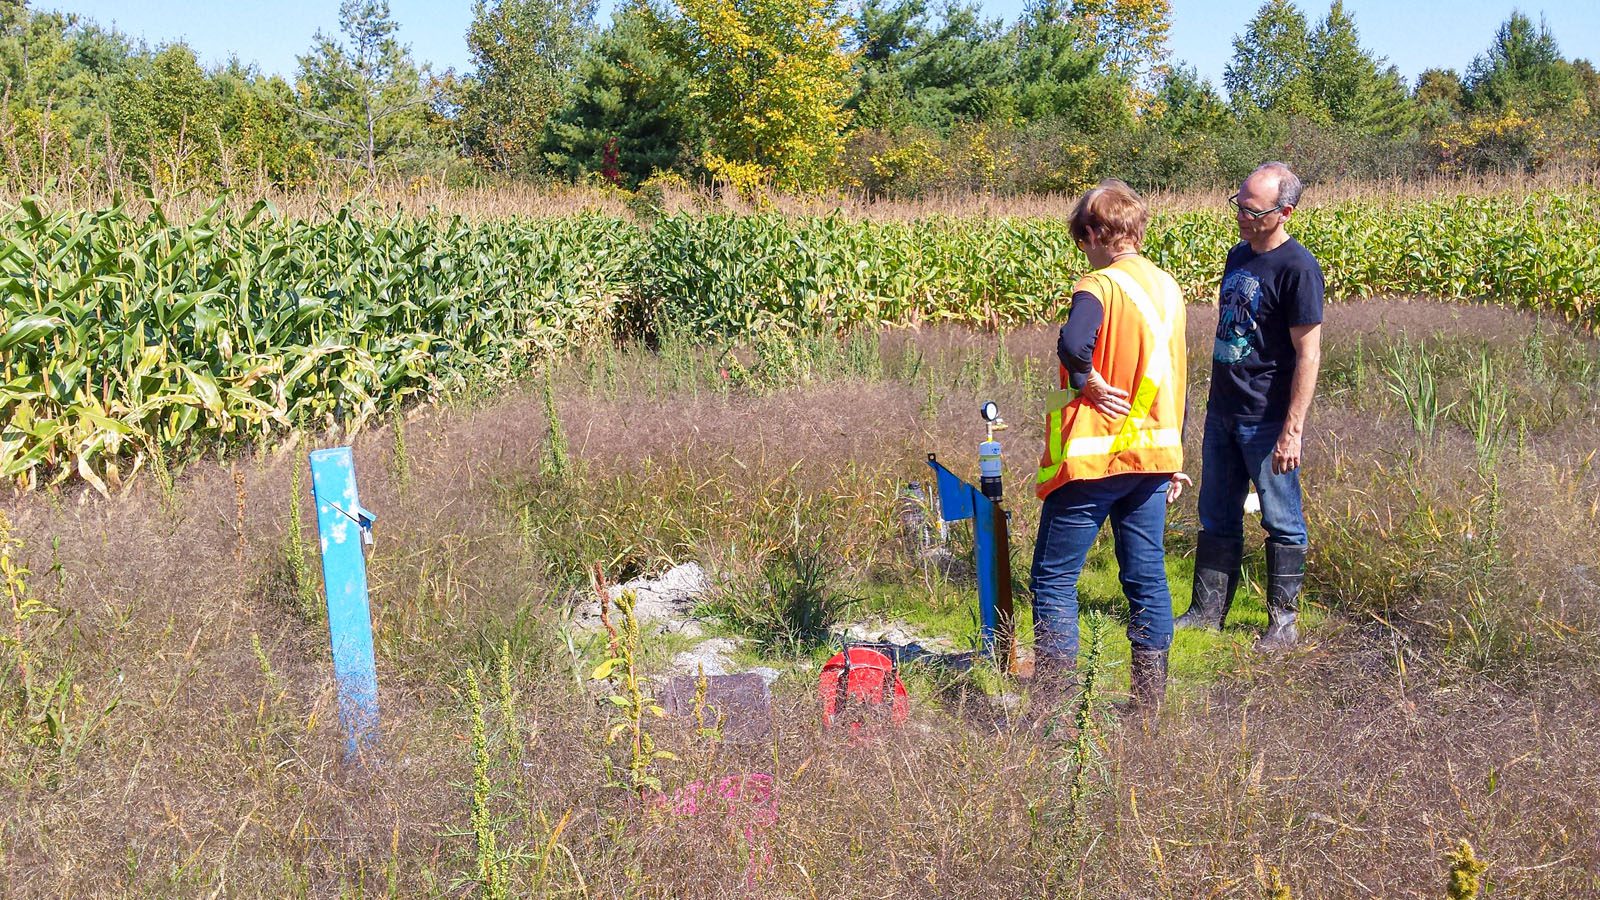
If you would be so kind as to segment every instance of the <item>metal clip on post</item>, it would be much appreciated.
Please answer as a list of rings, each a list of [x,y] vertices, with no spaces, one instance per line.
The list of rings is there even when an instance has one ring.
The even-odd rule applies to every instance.
[[[373,526],[375,522],[375,514],[359,505],[348,511],[336,503],[329,501],[331,507],[357,525],[360,530],[364,546],[370,547],[374,544],[373,531]]]

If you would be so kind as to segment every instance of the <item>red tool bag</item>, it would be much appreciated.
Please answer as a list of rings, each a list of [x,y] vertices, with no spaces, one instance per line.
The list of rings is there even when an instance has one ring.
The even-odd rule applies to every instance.
[[[823,667],[819,686],[824,725],[847,724],[854,733],[875,723],[902,724],[909,714],[909,699],[904,685],[899,677],[896,657],[873,648],[847,645],[844,650],[830,658]]]

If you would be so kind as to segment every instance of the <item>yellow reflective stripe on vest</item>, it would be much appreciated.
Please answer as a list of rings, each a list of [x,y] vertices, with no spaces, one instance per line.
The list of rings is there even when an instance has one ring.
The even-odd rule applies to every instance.
[[[1069,442],[1066,452],[1066,459],[1101,455],[1112,455],[1128,450],[1158,449],[1182,446],[1181,428],[1157,428],[1133,431],[1131,438],[1125,438],[1125,434],[1089,436],[1077,438]]]
[[[1153,339],[1154,353],[1130,402],[1130,411],[1123,422],[1110,451],[1114,453],[1133,448],[1136,442],[1145,447],[1139,436],[1141,426],[1148,417],[1159,390],[1165,386],[1171,374],[1172,366],[1170,348],[1173,326],[1167,315],[1173,315],[1170,293],[1164,300],[1163,308],[1159,308],[1139,282],[1125,272],[1109,267],[1101,273],[1122,289],[1145,321]]]
[[[1118,286],[1133,304],[1144,320],[1151,333],[1158,352],[1151,358],[1144,374],[1145,379],[1154,383],[1158,388],[1164,385],[1171,371],[1170,343],[1174,326],[1164,313],[1172,314],[1170,297],[1163,297],[1165,308],[1158,308],[1153,300],[1140,284],[1133,277],[1118,269],[1108,268],[1099,272]],[[1141,417],[1148,414],[1148,403]]]
[[[1063,452],[1061,432],[1063,424],[1063,407],[1055,407],[1049,414],[1047,421],[1049,459],[1059,462],[1063,457]]]
[[[1122,423],[1112,447],[1112,453],[1131,447],[1140,432],[1140,427],[1148,417],[1156,395],[1163,385],[1146,376],[1142,378],[1139,387],[1130,403],[1130,411]]]

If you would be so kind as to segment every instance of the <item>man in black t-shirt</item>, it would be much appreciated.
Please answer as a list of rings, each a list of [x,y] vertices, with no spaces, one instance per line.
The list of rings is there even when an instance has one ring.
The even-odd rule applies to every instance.
[[[1237,586],[1243,549],[1244,505],[1252,482],[1259,494],[1266,541],[1269,628],[1255,645],[1262,650],[1286,649],[1297,641],[1296,621],[1308,542],[1299,484],[1303,432],[1319,369],[1324,280],[1316,258],[1285,230],[1303,191],[1299,178],[1282,162],[1268,162],[1251,174],[1231,199],[1242,241],[1228,253],[1219,299],[1219,312],[1203,444],[1199,510],[1201,524],[1191,605],[1176,626],[1221,628]]]

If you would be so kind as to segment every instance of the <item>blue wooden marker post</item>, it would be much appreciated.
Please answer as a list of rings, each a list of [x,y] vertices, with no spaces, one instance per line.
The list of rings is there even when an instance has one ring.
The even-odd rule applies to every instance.
[[[369,542],[373,516],[359,504],[351,448],[343,447],[314,451],[309,454],[321,552],[334,671],[338,686],[339,718],[346,735],[345,762],[356,763],[371,759],[377,748],[379,714],[374,649],[363,542]]]

